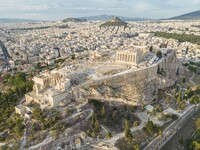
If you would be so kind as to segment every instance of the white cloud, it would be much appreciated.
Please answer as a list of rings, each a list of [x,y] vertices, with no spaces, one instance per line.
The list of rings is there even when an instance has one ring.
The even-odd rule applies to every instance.
[[[34,11],[40,10],[44,10],[53,9],[51,8],[56,9],[60,8],[61,7],[57,4],[53,5],[43,4],[45,5],[25,5],[20,7],[21,10],[30,10],[28,11],[33,10],[33,11],[36,10]]]
[[[13,17],[20,16],[18,17],[26,16],[26,19],[30,14],[30,18],[33,18],[35,13],[37,17],[38,16],[47,17],[47,19],[52,19],[60,17],[75,17],[87,15],[109,14],[126,16],[133,17],[161,18],[170,17],[178,15],[199,9],[200,4],[200,0],[0,0],[0,17]]]

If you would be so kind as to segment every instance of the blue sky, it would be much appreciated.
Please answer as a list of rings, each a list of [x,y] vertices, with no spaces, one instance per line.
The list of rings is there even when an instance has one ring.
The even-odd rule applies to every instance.
[[[66,18],[71,17],[76,17],[96,15],[106,14],[111,15],[119,15],[129,17],[135,17],[152,18],[156,19],[161,18],[166,18],[171,17],[185,13],[194,11],[200,9],[200,0],[0,0],[0,18],[23,18],[27,19],[48,20],[57,20]]]

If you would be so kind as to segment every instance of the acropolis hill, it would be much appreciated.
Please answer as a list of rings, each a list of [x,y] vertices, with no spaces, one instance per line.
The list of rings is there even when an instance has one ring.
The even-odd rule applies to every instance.
[[[136,105],[147,104],[151,102],[151,100],[157,99],[157,95],[158,89],[166,87],[172,86],[176,80],[177,69],[179,69],[179,65],[177,61],[175,51],[168,49],[159,49],[153,52],[150,52],[150,47],[146,46],[135,46],[122,50],[117,50],[114,54],[110,51],[94,52],[88,54],[93,61],[92,65],[87,63],[79,65],[74,64],[74,68],[77,68],[76,71],[70,71],[69,67],[65,67],[60,69],[42,73],[34,78],[34,91],[26,95],[26,102],[27,104],[33,101],[40,104],[43,107],[54,107],[67,104],[73,100],[78,101],[89,99],[98,99],[121,102]],[[157,53],[161,53],[161,57],[157,57]]]
[[[183,144],[180,144],[180,137],[184,137],[184,141],[187,141],[185,134],[189,134],[189,137],[193,138],[196,124],[193,116],[199,117],[200,99],[200,32],[199,27],[200,21],[193,20],[187,21],[169,21],[165,20],[155,21],[133,21],[125,22],[116,17],[108,21],[89,21],[72,18],[51,22],[50,21],[33,23],[0,23],[0,68],[1,72],[0,79],[0,146],[3,150],[11,146],[11,149],[30,150],[73,150],[134,150],[138,149],[147,150],[170,150],[177,146],[182,150]],[[170,138],[175,138],[171,143]],[[166,148],[162,149],[166,143]],[[14,109],[16,114],[12,113]],[[185,132],[190,130],[194,132]]]

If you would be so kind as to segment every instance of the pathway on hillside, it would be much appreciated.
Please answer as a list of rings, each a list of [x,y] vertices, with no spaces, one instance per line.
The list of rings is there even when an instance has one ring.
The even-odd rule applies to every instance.
[[[195,74],[194,72],[192,76],[189,80],[194,86],[197,84],[192,81],[193,77],[194,79]]]
[[[139,118],[141,121],[140,125],[136,127],[132,127],[131,130],[131,132],[136,132],[134,131],[140,130],[145,126],[148,120],[148,116],[147,113],[142,112],[140,113],[135,113]],[[106,140],[108,139],[101,141],[103,142],[114,145],[116,142],[118,140],[124,137],[124,135],[125,137],[124,132],[119,133],[114,135],[113,136],[110,140]]]
[[[162,136],[158,136],[147,145],[144,149],[144,150],[148,150],[161,149],[173,136],[180,128],[184,123],[184,119],[185,121],[189,115],[190,116],[191,113],[195,111],[196,107],[197,106],[192,105],[190,106],[188,106],[178,119],[168,126],[163,132]],[[197,108],[199,108],[198,106]]]
[[[195,77],[195,73],[193,72],[191,73],[193,73],[191,77],[189,79],[190,83],[191,83],[195,86],[197,84],[195,83],[191,80]],[[184,69],[188,72],[192,72],[187,69]]]
[[[40,143],[36,145],[30,147],[29,150],[39,149],[40,147],[44,147],[43,146],[48,144],[49,143],[53,142],[55,139],[54,137],[53,139],[51,135],[48,135],[47,138]],[[88,120],[93,116],[91,115],[95,112],[94,111],[93,109],[88,109],[81,112],[77,112],[79,113],[74,114],[71,116],[67,117],[65,121],[68,120],[69,120],[75,117],[84,113],[85,112],[91,111],[90,112],[86,118],[86,120]],[[79,122],[78,124],[74,126],[74,128],[78,126],[79,125],[81,124]]]
[[[27,133],[26,126],[25,129],[23,137],[21,139],[20,150],[25,150],[26,148],[25,149],[27,136],[26,133]]]

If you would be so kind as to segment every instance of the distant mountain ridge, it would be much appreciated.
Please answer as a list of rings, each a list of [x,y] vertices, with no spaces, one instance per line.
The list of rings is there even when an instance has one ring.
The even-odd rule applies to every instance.
[[[165,20],[189,20],[200,19],[200,10],[192,12],[177,16],[171,18],[163,19],[158,19],[142,18],[136,17],[134,18],[130,17],[126,17],[114,15],[106,15],[106,14],[94,16],[80,17],[74,18],[70,18],[64,19],[61,21],[66,22],[84,22],[88,20],[89,21],[104,21],[111,20],[111,19],[116,17],[123,21],[148,21]],[[0,18],[0,23],[24,22],[43,22],[40,20],[24,19],[12,18]]]
[[[170,18],[168,19],[173,20],[185,20],[190,19],[188,20],[192,19],[190,20],[196,19],[200,19],[200,10],[192,12],[177,16]]]
[[[24,19],[10,18],[0,18],[0,23],[9,23],[22,22],[41,22],[38,20]]]
[[[84,17],[80,17],[77,19],[84,19],[94,21],[102,21],[109,20],[115,17],[117,17],[121,19],[123,21],[144,21],[151,20],[153,19],[145,18],[133,18],[120,16],[112,15],[107,15],[103,14],[105,15],[92,16]]]
[[[117,27],[122,26],[127,27],[127,24],[129,24],[123,21],[119,18],[118,17],[114,17],[113,19],[109,21],[104,23],[101,25],[99,26],[102,27],[106,27],[115,26],[119,26]]]
[[[86,22],[87,20],[86,19],[74,18],[66,18],[68,19],[64,19],[63,22]]]

